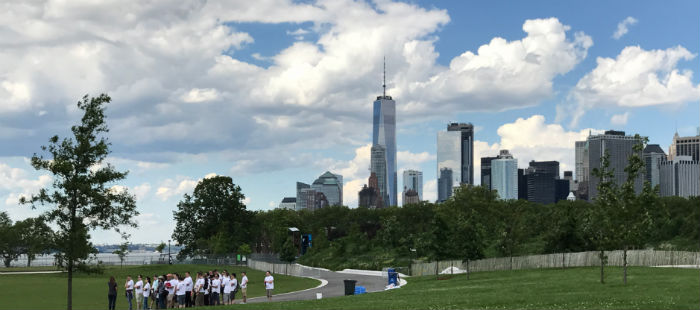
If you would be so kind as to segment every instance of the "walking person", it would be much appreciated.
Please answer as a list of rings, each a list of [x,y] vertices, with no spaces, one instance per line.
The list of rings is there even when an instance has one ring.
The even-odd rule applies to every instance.
[[[231,274],[230,285],[230,300],[229,304],[234,304],[235,302],[235,296],[239,288],[237,279],[236,278],[236,274],[234,273]]]
[[[108,283],[108,303],[109,301],[108,308],[110,310],[115,310],[116,301],[117,295],[117,283],[114,277],[112,276],[111,276]]]
[[[129,306],[129,310],[133,309],[132,305],[132,301],[134,297],[133,292],[134,286],[134,282],[130,276],[128,274],[127,279],[125,285],[125,295],[127,299]]]
[[[274,289],[274,277],[272,276],[270,271],[267,271],[264,280],[266,292],[268,299],[268,301],[271,301],[272,297],[272,293]]]
[[[141,310],[142,309],[143,301],[143,287],[144,285],[142,275],[138,275],[136,284],[134,286],[135,295],[136,303],[137,310]]]
[[[149,308],[149,297],[151,294],[151,282],[149,277],[145,277],[146,282],[145,280],[143,287],[143,308],[141,309],[148,310]]]
[[[248,278],[246,274],[246,272],[241,272],[241,276],[242,275],[240,287],[242,295],[242,300],[243,298],[242,304],[246,304],[247,300],[247,292]]]

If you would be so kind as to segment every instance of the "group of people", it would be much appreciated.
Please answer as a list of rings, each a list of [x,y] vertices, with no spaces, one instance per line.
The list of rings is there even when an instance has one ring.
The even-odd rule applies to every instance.
[[[183,308],[196,306],[225,305],[234,304],[237,292],[241,292],[243,305],[247,302],[247,296],[248,278],[245,272],[241,272],[240,282],[235,273],[229,273],[225,270],[221,273],[216,270],[205,272],[198,272],[194,281],[191,277],[189,271],[182,274],[177,273],[151,277],[138,275],[136,282],[128,275],[124,286],[125,295],[129,305],[129,310],[133,310],[134,302],[137,310]],[[113,275],[108,282],[108,293],[109,309],[114,310],[117,296],[117,284]],[[274,283],[274,277],[267,270],[264,281],[268,300],[271,300]]]

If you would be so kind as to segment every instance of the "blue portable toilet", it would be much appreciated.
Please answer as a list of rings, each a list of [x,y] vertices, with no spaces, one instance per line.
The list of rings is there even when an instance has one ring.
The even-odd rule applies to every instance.
[[[399,286],[398,275],[398,274],[394,268],[388,268],[387,273],[388,271],[388,283],[389,285],[394,284],[395,286]]]

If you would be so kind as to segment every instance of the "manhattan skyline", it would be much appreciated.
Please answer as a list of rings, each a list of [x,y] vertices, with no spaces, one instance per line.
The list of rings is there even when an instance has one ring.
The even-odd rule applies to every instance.
[[[574,142],[609,129],[650,137],[650,142],[667,151],[676,130],[680,136],[693,136],[699,126],[700,4],[691,1],[674,3],[578,1],[564,4],[546,0],[532,3],[354,2],[277,2],[246,4],[211,1],[206,4],[145,4],[134,2],[123,11],[110,10],[109,5],[59,4],[16,10],[0,19],[3,26],[0,86],[0,142],[0,205],[15,221],[39,213],[16,203],[18,198],[48,184],[51,179],[28,166],[27,159],[54,134],[66,136],[68,126],[77,122],[76,101],[85,94],[109,93],[114,102],[106,108],[113,152],[110,162],[132,172],[125,183],[137,196],[141,228],[132,232],[133,243],[167,241],[173,229],[172,213],[177,202],[208,174],[228,175],[242,188],[249,210],[274,209],[283,197],[294,197],[296,180],[312,181],[327,170],[343,176],[344,205],[357,206],[357,193],[369,177],[373,101],[382,91],[382,62],[386,55],[387,92],[396,102],[396,173],[400,176],[408,169],[423,171],[424,200],[437,200],[436,134],[451,122],[474,124],[474,184],[480,184],[480,158],[508,149],[524,168],[532,160],[561,162],[560,171],[574,170]],[[118,234],[94,232],[95,243],[119,242]],[[617,80],[628,87],[607,87]]]

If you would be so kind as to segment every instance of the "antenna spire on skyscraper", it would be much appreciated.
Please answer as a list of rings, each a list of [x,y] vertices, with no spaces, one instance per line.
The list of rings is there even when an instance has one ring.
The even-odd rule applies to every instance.
[[[383,97],[386,97],[386,58],[384,55],[383,68]]]

